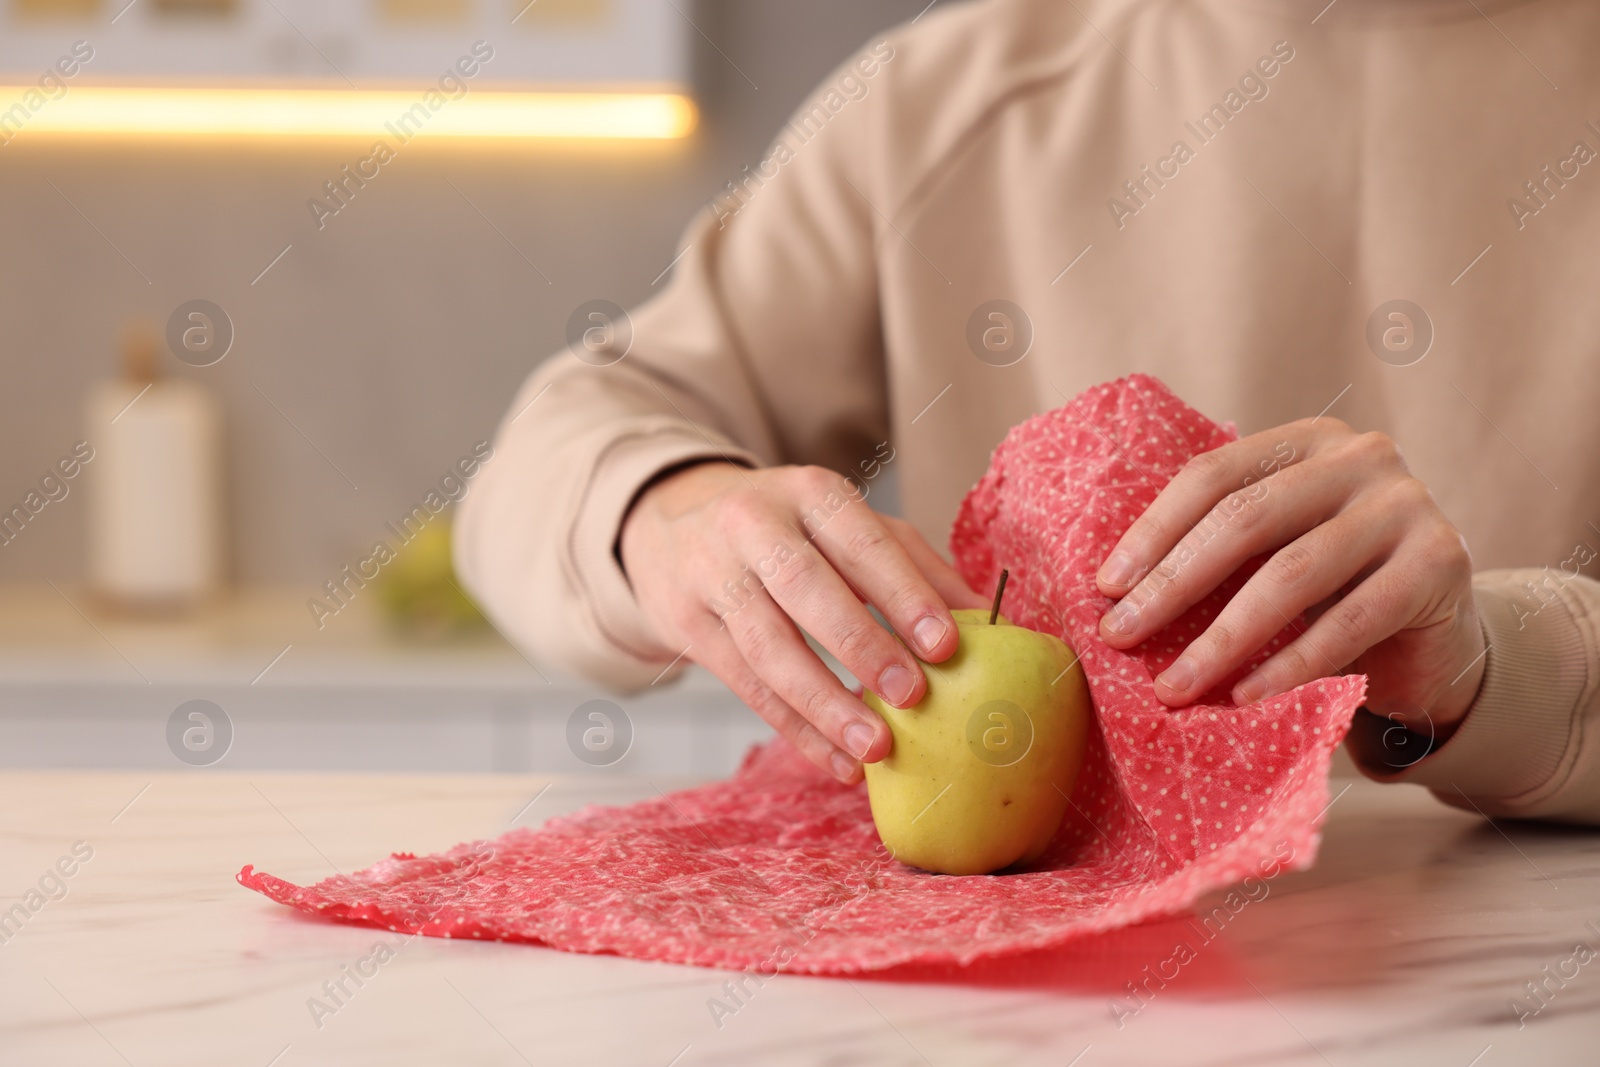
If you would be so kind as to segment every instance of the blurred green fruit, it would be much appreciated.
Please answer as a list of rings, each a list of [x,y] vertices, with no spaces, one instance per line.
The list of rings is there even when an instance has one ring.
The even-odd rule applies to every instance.
[[[462,590],[454,573],[450,524],[441,518],[425,526],[407,543],[399,546],[396,558],[382,569],[376,583],[386,614],[399,628],[424,636],[447,637],[486,629],[488,622],[473,602]]]

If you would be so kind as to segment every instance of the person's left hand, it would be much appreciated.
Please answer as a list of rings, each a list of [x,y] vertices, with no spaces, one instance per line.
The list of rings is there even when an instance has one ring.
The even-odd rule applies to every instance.
[[[1313,620],[1307,630],[1233,685],[1234,703],[1251,703],[1349,668],[1369,675],[1368,708],[1440,739],[1453,731],[1477,693],[1483,671],[1485,644],[1472,597],[1470,556],[1462,536],[1445,517],[1424,485],[1410,474],[1393,439],[1381,433],[1359,433],[1338,420],[1322,417],[1255,434],[1192,458],[1121,538],[1098,572],[1099,589],[1119,601],[1101,620],[1101,637],[1119,650],[1137,646],[1211,593],[1252,556],[1273,554],[1156,682],[1156,694],[1167,706],[1183,706],[1206,694],[1304,611]]]

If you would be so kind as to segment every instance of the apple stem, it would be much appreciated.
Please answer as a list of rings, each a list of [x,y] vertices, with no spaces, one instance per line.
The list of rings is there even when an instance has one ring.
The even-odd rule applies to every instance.
[[[1003,595],[1009,572],[1008,569],[1002,569],[998,581],[990,617],[989,624],[995,625],[999,614]]]

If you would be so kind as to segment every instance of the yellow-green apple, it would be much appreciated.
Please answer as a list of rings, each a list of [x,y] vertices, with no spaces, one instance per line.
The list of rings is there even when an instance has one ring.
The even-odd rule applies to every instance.
[[[1058,829],[1082,763],[1092,711],[1086,681],[1072,649],[1056,637],[1014,625],[998,614],[999,595],[995,610],[963,609],[953,612],[959,633],[958,651],[942,664],[924,666],[928,689],[922,700],[907,709],[896,708],[869,691],[863,698],[889,725],[894,745],[885,760],[864,766],[871,810],[882,842],[899,861],[931,871],[957,875],[985,874],[1039,858]]]

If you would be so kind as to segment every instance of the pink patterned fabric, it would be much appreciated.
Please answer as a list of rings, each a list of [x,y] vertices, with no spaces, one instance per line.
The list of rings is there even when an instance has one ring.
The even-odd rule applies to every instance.
[[[1253,705],[1235,708],[1226,697],[1231,678],[1204,702],[1172,712],[1155,700],[1151,681],[1204,626],[1251,568],[1132,653],[1110,649],[1096,635],[1107,600],[1096,591],[1093,574],[1115,541],[1186,459],[1234,437],[1182,403],[1155,379],[1138,376],[1098,387],[1012,430],[960,510],[951,539],[957,564],[975,588],[992,590],[1001,566],[1010,568],[1006,614],[1022,625],[1062,635],[1081,655],[1099,719],[1066,821],[1047,855],[1029,872],[970,877],[935,876],[901,866],[886,855],[873,828],[864,787],[847,788],[818,772],[781,740],[753,749],[733,779],[618,808],[599,808],[424,858],[399,853],[358,874],[300,887],[245,866],[238,881],[282,903],[327,918],[431,935],[525,941],[570,950],[773,973],[852,974],[910,964],[959,965],[1059,946],[1075,938],[1185,909],[1204,892],[1313,862],[1328,794],[1327,766],[1365,692],[1364,676],[1328,678]],[[1273,648],[1298,632],[1287,627]]]

